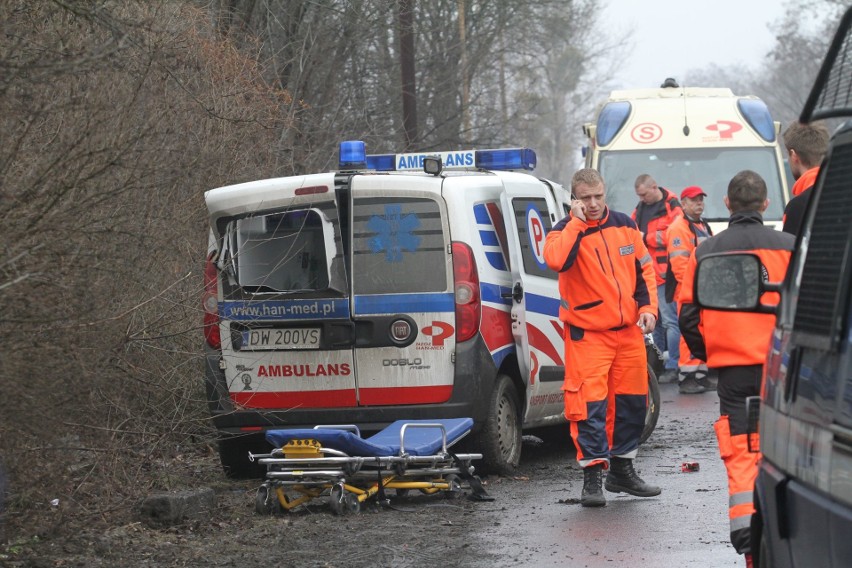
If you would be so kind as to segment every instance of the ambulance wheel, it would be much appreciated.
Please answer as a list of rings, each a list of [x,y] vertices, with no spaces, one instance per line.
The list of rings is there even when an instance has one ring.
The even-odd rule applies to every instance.
[[[661,401],[659,384],[654,370],[650,364],[648,366],[648,404],[646,412],[645,422],[639,443],[642,444],[650,437],[656,427],[659,418]]]
[[[488,411],[485,422],[473,442],[476,449],[483,454],[482,471],[508,476],[514,472],[520,461],[522,439],[519,397],[515,386],[509,376],[502,374],[497,377],[495,388],[491,394],[488,405]]]
[[[444,480],[448,485],[448,489],[444,491],[444,497],[451,500],[458,499],[461,495],[462,492],[461,487],[461,481],[458,475],[454,474],[449,474],[445,476]]]

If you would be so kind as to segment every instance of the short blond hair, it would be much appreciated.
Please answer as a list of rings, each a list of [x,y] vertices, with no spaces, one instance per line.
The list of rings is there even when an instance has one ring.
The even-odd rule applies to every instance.
[[[605,185],[602,176],[598,171],[592,168],[584,168],[575,172],[571,181],[572,194],[578,185],[583,184],[590,186]]]

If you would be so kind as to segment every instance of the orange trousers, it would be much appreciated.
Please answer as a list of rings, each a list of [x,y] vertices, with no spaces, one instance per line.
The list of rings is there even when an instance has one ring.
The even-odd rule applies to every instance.
[[[571,435],[577,450],[577,461],[584,467],[598,463],[608,464],[612,456],[631,458],[635,457],[646,417],[648,386],[647,359],[643,335],[638,325],[627,325],[616,330],[590,331],[567,325],[565,337],[565,351],[566,371],[563,387],[566,418],[570,421]]]
[[[747,434],[747,419],[745,401],[747,397],[759,395],[762,375],[762,365],[719,367],[718,393],[720,401],[720,417],[714,426],[719,446],[720,455],[725,465],[728,476],[730,536],[732,544],[739,554],[751,554],[750,522],[755,509],[753,501],[754,486],[758,471],[757,466],[760,456],[759,452],[749,450],[749,436],[752,440],[751,447],[756,450],[759,446],[758,436]]]

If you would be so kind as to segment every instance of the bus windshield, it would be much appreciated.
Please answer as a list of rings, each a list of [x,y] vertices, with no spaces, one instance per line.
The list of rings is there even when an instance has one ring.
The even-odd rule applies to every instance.
[[[634,187],[635,179],[642,174],[650,174],[660,186],[669,190],[679,197],[681,191],[688,186],[697,185],[706,192],[704,217],[711,221],[728,221],[729,213],[723,201],[730,179],[738,172],[748,169],[757,172],[766,181],[769,206],[763,215],[764,221],[781,221],[785,204],[782,188],[782,182],[774,148],[767,147],[747,148],[709,148],[661,149],[634,151],[601,151],[598,168],[606,183],[606,202],[611,209],[631,214],[638,203]]]

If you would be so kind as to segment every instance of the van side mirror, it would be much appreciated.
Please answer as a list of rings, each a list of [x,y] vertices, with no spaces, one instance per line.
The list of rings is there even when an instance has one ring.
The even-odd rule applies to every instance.
[[[697,305],[702,308],[725,311],[738,311],[768,313],[775,313],[775,307],[761,304],[760,299],[764,292],[779,290],[780,286],[763,281],[763,268],[759,256],[749,253],[720,253],[709,255],[701,259],[696,268],[694,287],[694,297]]]

